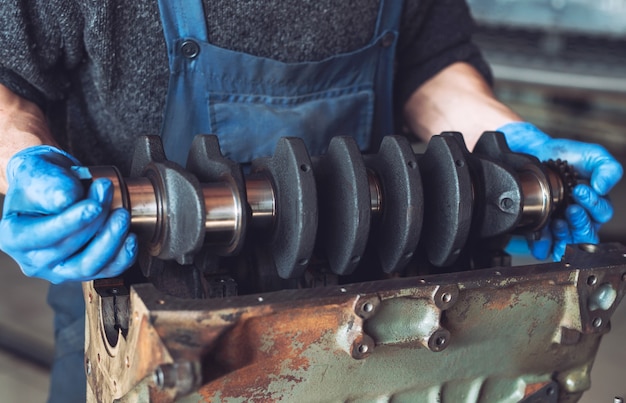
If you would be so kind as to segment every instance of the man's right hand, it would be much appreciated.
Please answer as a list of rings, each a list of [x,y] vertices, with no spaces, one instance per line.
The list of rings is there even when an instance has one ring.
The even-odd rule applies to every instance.
[[[13,258],[27,276],[42,278],[56,284],[71,281],[83,281],[117,276],[134,263],[137,255],[137,242],[135,234],[129,233],[130,215],[125,209],[110,210],[113,193],[112,183],[106,179],[95,179],[86,192],[72,168],[80,164],[70,155],[52,146],[33,146],[17,153],[10,160],[7,166],[8,189],[6,193],[2,219],[0,223],[0,249]]]

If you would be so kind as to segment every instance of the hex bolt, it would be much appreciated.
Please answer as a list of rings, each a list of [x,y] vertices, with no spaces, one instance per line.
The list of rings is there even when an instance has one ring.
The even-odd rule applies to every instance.
[[[437,308],[444,310],[448,309],[454,304],[455,304],[459,294],[458,288],[451,286],[441,286],[436,289],[436,292],[433,296],[433,300]]]
[[[370,350],[367,346],[360,343],[355,343],[352,348],[352,357],[356,359],[361,359],[365,358],[365,354]]]
[[[180,362],[163,364],[158,367],[153,374],[153,381],[156,386],[161,389],[172,388],[176,389],[176,396],[184,396],[196,390],[200,385],[202,380],[201,371],[201,367],[198,362],[182,361]]]
[[[603,322],[602,318],[598,317],[593,320],[593,327],[598,328],[600,328],[602,326]]]
[[[355,307],[355,312],[360,318],[367,319],[373,316],[380,301],[376,297],[366,298],[368,299],[363,298],[359,300]]]
[[[587,284],[590,286],[592,286],[596,284],[597,282],[597,277],[594,275],[590,275],[587,280]]]
[[[176,384],[174,383],[172,374],[173,370],[173,364],[163,364],[156,369],[153,375],[153,380],[155,384],[158,388],[163,389],[167,387],[172,387]]]
[[[363,359],[369,356],[372,352],[375,344],[372,338],[365,334],[363,334],[361,338],[358,338],[353,342],[351,355],[355,359]]]
[[[451,335],[449,331],[445,329],[440,329],[431,335],[428,340],[428,347],[431,351],[436,352],[444,351],[443,350],[448,347]]]

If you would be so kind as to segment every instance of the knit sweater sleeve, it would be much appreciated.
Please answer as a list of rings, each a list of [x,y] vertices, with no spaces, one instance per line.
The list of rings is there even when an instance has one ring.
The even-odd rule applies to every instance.
[[[3,0],[0,5],[0,82],[19,95],[43,107],[48,100],[56,100],[64,98],[69,86],[68,74],[79,63],[83,56],[82,33],[83,24],[74,2],[57,0]]]
[[[396,89],[395,87],[396,103],[400,109],[415,90],[429,79],[448,66],[456,62],[466,62],[472,65],[491,83],[492,79],[490,68],[483,58],[479,49],[472,41],[472,36],[475,26],[468,7],[465,0],[406,0],[404,17],[402,23],[397,58]]]

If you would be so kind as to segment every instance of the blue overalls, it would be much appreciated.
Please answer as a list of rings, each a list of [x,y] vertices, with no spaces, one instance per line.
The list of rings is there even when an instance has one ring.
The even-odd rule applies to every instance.
[[[341,135],[353,136],[362,150],[367,149],[382,136],[393,133],[392,114],[393,64],[403,0],[382,0],[374,36],[368,44],[360,49],[313,62],[287,63],[224,49],[208,43],[205,15],[201,0],[159,0],[169,57],[170,79],[162,138],[167,158],[184,166],[191,141],[196,134],[214,134],[218,136],[222,152],[226,157],[241,162],[248,162],[257,157],[272,155],[279,137],[294,136],[303,138],[311,155],[319,155],[325,151],[331,137]]]
[[[369,43],[360,49],[313,62],[286,63],[220,48],[209,43],[202,0],[158,0],[168,52],[170,75],[163,129],[161,134],[167,158],[184,166],[192,139],[197,134],[214,134],[218,136],[223,155],[239,162],[248,162],[258,157],[272,155],[278,138],[286,136],[295,136],[303,138],[311,155],[323,154],[332,136],[347,135],[354,137],[362,150],[376,150],[381,137],[393,132],[392,110],[393,68],[403,0],[381,0],[375,33]],[[84,303],[79,283],[51,286],[49,301],[55,311],[56,355],[52,373],[50,402],[84,402],[85,390],[84,357]]]

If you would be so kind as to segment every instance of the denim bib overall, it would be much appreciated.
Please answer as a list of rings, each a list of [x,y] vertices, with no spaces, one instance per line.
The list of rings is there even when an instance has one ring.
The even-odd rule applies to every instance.
[[[168,52],[170,76],[163,127],[161,134],[167,158],[184,166],[193,137],[197,134],[217,134],[224,156],[239,162],[248,162],[258,157],[272,155],[278,138],[286,136],[303,137],[310,155],[323,154],[332,136],[345,135],[353,136],[362,150],[376,150],[382,136],[393,133],[392,109],[393,67],[403,0],[381,0],[375,31],[369,43],[362,48],[315,62],[286,63],[220,48],[209,43],[202,0],[159,0],[159,6]],[[76,402],[85,400],[84,345],[84,304],[80,282],[51,286],[49,302],[55,311],[56,354],[51,376],[50,402]]]
[[[381,0],[375,31],[369,43],[362,48],[314,62],[287,63],[221,48],[208,43],[205,15],[201,0],[158,0],[168,49],[170,76],[164,122],[161,134],[167,158],[184,166],[191,141],[196,134],[214,134],[218,136],[222,152],[227,157],[239,162],[248,162],[258,157],[272,155],[278,139],[285,136],[302,137],[311,155],[319,155],[325,151],[331,137],[341,135],[354,137],[362,151],[378,145],[381,136],[393,133],[392,115],[393,66],[403,1],[399,0]]]

